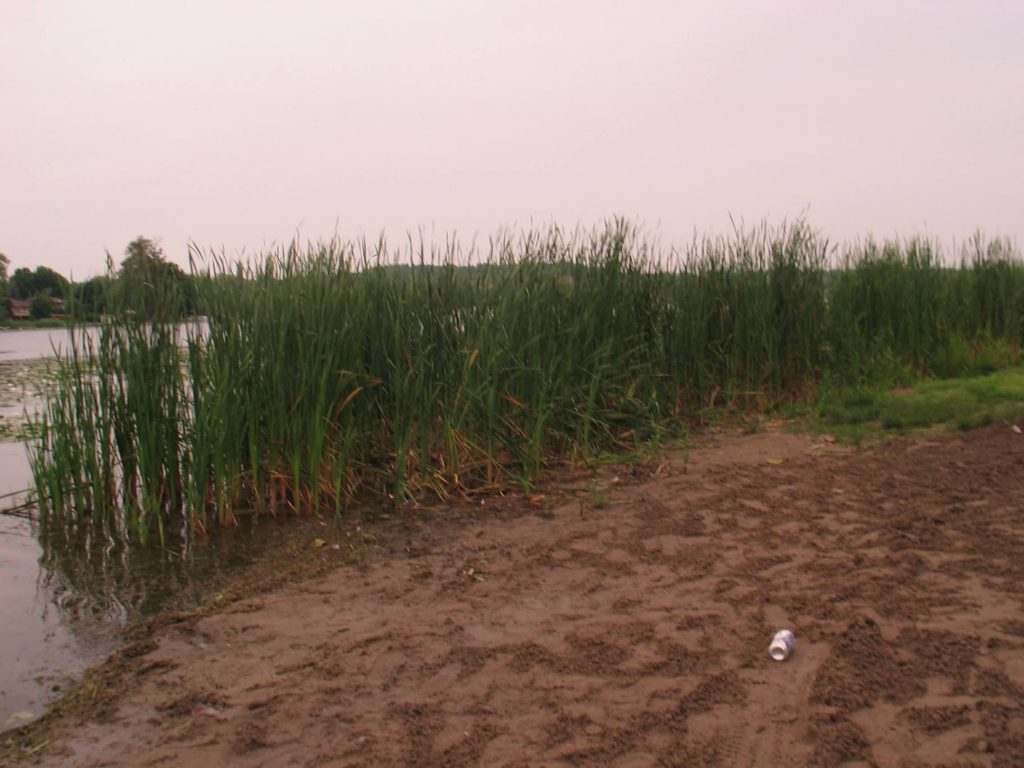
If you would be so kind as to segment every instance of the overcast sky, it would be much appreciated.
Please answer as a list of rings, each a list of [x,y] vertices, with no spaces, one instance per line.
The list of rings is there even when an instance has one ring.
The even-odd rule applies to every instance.
[[[591,225],[618,213],[641,221],[665,243],[688,241],[693,232],[727,232],[733,219],[776,222],[802,214],[833,239],[926,233],[947,242],[982,231],[1024,239],[1024,3],[1019,0],[807,0],[606,2],[599,0],[173,0],[0,0],[0,249],[18,266],[48,265],[79,278],[102,272],[105,249],[118,257],[137,234],[159,239],[171,259],[186,264],[188,242],[247,254],[300,233],[304,239],[388,232],[395,242],[417,229],[484,239],[504,224]]]

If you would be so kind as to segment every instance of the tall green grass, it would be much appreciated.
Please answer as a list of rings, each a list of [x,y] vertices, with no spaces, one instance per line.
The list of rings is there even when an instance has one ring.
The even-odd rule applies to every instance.
[[[976,240],[950,264],[927,242],[867,244],[840,253],[802,223],[696,240],[682,252],[662,253],[633,226],[619,221],[592,232],[532,231],[491,241],[484,253],[463,252],[455,242],[390,250],[384,242],[339,242],[279,248],[254,261],[236,264],[214,254],[194,253],[195,298],[206,324],[145,321],[122,307],[102,324],[97,344],[84,335],[59,361],[59,377],[41,422],[32,463],[45,526],[80,534],[83,529],[140,541],[192,536],[250,511],[341,512],[353,497],[376,496],[393,503],[425,496],[447,497],[531,482],[550,463],[634,448],[680,434],[710,408],[761,408],[812,397],[820,384],[973,372],[1018,360],[1024,332],[1024,264],[1008,244]]]

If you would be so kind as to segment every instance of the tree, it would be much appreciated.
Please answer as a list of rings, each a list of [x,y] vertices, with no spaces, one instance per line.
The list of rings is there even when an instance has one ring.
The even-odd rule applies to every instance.
[[[32,296],[33,278],[32,271],[24,267],[20,267],[13,272],[9,282],[9,294],[11,298],[18,299],[27,299]]]
[[[69,284],[67,280],[53,269],[43,266],[38,266],[33,274],[33,293],[42,291],[52,298],[65,298]]]
[[[118,295],[125,308],[147,319],[165,319],[182,316],[191,312],[192,298],[192,282],[176,264],[167,261],[162,250],[154,241],[144,237],[138,237],[127,246],[118,274]]]
[[[76,318],[94,320],[107,311],[106,301],[109,279],[105,276],[96,276],[74,286],[73,292],[74,300],[70,307]]]
[[[9,293],[11,298],[28,299],[40,292],[44,292],[52,298],[64,298],[69,282],[61,275],[49,267],[40,266],[34,271],[22,267],[15,270],[9,281]]]
[[[0,316],[6,313],[6,301],[8,293],[8,269],[10,262],[6,255],[0,252]]]
[[[30,308],[30,315],[35,320],[47,318],[53,314],[54,304],[52,299],[49,294],[44,291],[40,291],[32,297]]]

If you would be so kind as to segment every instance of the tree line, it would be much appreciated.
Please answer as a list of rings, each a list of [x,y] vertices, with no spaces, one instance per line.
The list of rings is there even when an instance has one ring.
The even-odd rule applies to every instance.
[[[31,319],[39,320],[57,316],[89,321],[113,312],[129,312],[146,318],[169,312],[182,316],[192,315],[194,300],[193,279],[167,258],[155,240],[139,236],[126,247],[123,258],[116,268],[109,254],[107,273],[81,282],[72,282],[50,267],[38,265],[34,270],[22,266],[10,272],[11,262],[8,256],[0,252],[0,318],[23,316],[26,301]]]

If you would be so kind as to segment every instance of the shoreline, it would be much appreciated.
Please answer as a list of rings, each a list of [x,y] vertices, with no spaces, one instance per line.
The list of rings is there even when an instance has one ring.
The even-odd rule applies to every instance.
[[[1024,715],[1024,680],[1016,660],[1024,644],[1019,608],[1024,524],[1012,510],[1024,507],[1024,438],[1004,426],[851,449],[775,431],[704,438],[686,454],[672,453],[634,476],[612,468],[553,487],[544,499],[517,498],[441,512],[412,529],[393,519],[391,533],[367,527],[360,557],[235,599],[228,595],[196,614],[168,617],[143,629],[102,668],[117,676],[118,698],[87,697],[91,676],[83,680],[81,702],[103,721],[59,725],[60,704],[49,725],[3,734],[7,759],[19,753],[45,765],[91,765],[101,752],[106,764],[255,765],[299,759],[320,764],[383,765],[558,765],[651,764],[670,755],[696,766],[850,761],[937,765],[954,750],[966,758],[1014,762],[1024,753],[1024,740],[1011,725]],[[767,658],[767,642],[778,625],[795,629],[798,651],[782,665]]]

